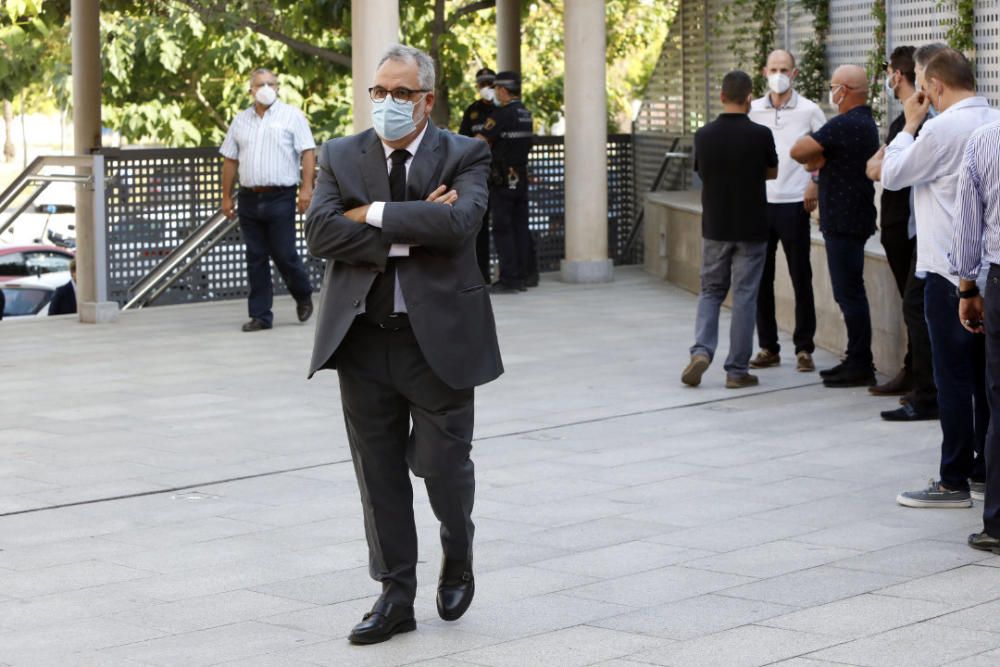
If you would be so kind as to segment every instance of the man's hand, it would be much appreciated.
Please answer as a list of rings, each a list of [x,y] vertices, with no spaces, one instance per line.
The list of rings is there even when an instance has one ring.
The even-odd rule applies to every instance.
[[[920,126],[928,115],[930,104],[929,96],[923,92],[917,92],[906,100],[904,104],[904,114],[906,119],[906,123],[903,131],[915,136]]]
[[[447,186],[442,184],[429,195],[426,200],[428,202],[445,204],[451,206],[458,198],[458,193],[454,190],[448,190]]]
[[[352,209],[345,212],[344,215],[353,221],[361,224],[365,224],[369,206],[366,204]]]
[[[985,331],[983,324],[984,310],[984,300],[982,294],[974,297],[959,300],[959,318],[962,325],[965,329],[972,333],[984,333]]]
[[[234,203],[232,197],[228,195],[223,195],[221,209],[224,215],[230,220],[235,219],[236,215]]]
[[[866,165],[866,176],[874,182],[880,181],[881,177],[882,164],[886,150],[886,146],[883,145],[868,161]]]
[[[812,181],[811,180],[804,193],[804,209],[811,214],[818,206],[818,184]]]
[[[302,186],[299,190],[297,204],[297,212],[301,214],[306,212],[310,205],[313,195],[313,191],[311,187]]]

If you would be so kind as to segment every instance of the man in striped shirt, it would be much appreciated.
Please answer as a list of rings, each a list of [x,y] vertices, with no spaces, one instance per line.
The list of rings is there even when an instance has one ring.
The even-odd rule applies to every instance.
[[[295,212],[304,213],[311,202],[316,169],[315,144],[307,121],[302,112],[277,99],[278,83],[276,75],[265,69],[257,69],[251,75],[249,92],[254,104],[238,114],[231,125],[220,151],[224,158],[222,181],[222,212],[231,219],[237,215],[232,194],[237,174],[239,178],[238,207],[240,224],[245,243],[250,292],[248,302],[250,320],[241,327],[245,333],[272,328],[273,294],[270,261],[274,261],[297,305],[296,311],[299,322],[308,320],[313,311],[311,282],[295,245]]]
[[[950,257],[951,271],[959,277],[959,320],[965,329],[973,333],[985,333],[988,378],[987,387],[993,425],[1000,416],[1000,385],[996,382],[1000,375],[1000,122],[995,122],[976,131],[967,142],[959,177],[955,207],[956,224]],[[967,542],[974,548],[1000,553],[1000,435],[995,427],[988,433],[985,447],[986,479],[982,532],[970,535]],[[984,296],[980,293],[981,268],[989,265]]]

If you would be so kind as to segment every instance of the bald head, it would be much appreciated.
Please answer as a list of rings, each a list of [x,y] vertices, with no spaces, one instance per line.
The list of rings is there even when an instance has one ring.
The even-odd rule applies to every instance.
[[[867,73],[863,67],[856,65],[842,65],[835,70],[831,80],[831,102],[837,106],[842,113],[867,103],[868,91],[868,84]]]
[[[766,71],[771,71],[773,67],[775,71],[784,71],[789,72],[795,69],[796,65],[795,59],[792,53],[783,49],[776,49],[769,54],[765,66]]]

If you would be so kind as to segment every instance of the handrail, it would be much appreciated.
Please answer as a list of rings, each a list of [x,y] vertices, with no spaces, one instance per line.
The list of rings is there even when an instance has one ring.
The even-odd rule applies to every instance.
[[[51,182],[63,182],[92,183],[93,176],[74,174],[40,174],[45,167],[93,168],[93,156],[69,155],[67,156],[37,156],[0,195],[0,213],[5,212],[22,192],[31,184],[40,185],[12,215],[0,224],[0,234],[4,233],[14,222],[35,200]]]
[[[127,310],[143,307],[153,302],[168,289],[238,224],[238,218],[229,219],[219,210],[166,256],[157,267],[129,289],[130,297],[121,310]]]
[[[650,189],[649,192],[654,192],[658,190],[665,176],[671,159],[687,159],[691,157],[691,154],[683,151],[676,151],[680,139],[675,137],[669,150],[664,153],[658,172]],[[645,209],[640,207],[630,231],[624,248],[622,252],[622,256],[626,256],[631,252],[639,233],[643,226]]]

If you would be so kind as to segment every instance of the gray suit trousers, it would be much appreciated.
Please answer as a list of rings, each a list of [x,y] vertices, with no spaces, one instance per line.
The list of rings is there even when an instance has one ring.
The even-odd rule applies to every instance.
[[[470,456],[474,422],[474,389],[452,389],[431,370],[410,328],[391,332],[357,318],[335,354],[349,443],[361,494],[372,578],[383,584],[382,598],[390,602],[412,606],[416,591],[417,538],[412,506],[413,494],[409,472],[424,479],[431,507],[441,524],[440,536],[445,557],[456,560],[471,559],[474,527],[471,517],[475,490],[474,467]]]

